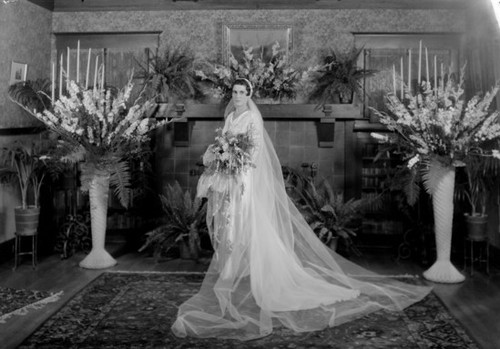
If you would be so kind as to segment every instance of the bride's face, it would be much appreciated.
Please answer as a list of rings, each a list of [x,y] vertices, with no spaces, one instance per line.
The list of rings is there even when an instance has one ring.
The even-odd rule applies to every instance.
[[[242,107],[246,105],[250,97],[248,94],[247,88],[244,86],[237,84],[233,86],[232,92],[232,96],[233,102],[235,107]]]

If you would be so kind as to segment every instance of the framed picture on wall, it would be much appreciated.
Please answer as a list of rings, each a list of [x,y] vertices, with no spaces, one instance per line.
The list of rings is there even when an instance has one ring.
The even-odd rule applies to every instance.
[[[9,84],[11,85],[19,82],[26,81],[27,75],[27,71],[28,65],[23,63],[19,63],[14,61],[12,61],[11,66],[11,71]]]
[[[281,52],[287,57],[291,57],[293,44],[292,31],[292,26],[289,24],[276,24],[244,23],[224,23],[222,30],[222,44],[223,64],[228,65],[230,55],[233,55],[238,62],[242,62],[244,55],[244,51],[250,49],[254,57],[260,57],[264,62],[268,62],[271,58],[273,54],[273,48]]]

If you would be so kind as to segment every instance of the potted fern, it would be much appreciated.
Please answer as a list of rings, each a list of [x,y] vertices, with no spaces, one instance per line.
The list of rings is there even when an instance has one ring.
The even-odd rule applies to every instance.
[[[189,99],[196,98],[200,96],[201,91],[195,78],[194,69],[194,56],[186,47],[166,47],[162,52],[149,56],[146,63],[139,63],[140,70],[135,77],[141,79],[149,97],[154,97],[159,106],[158,115],[165,117],[178,103],[182,103]]]
[[[317,108],[321,108],[328,103],[352,103],[355,95],[362,98],[362,83],[364,78],[371,76],[377,71],[358,67],[357,62],[363,48],[357,48],[353,46],[349,51],[342,53],[332,50],[324,59],[323,65],[316,69],[311,73],[311,77],[313,86],[309,99],[318,103]]]
[[[198,260],[201,250],[200,237],[208,232],[205,221],[206,217],[206,203],[197,197],[193,198],[189,190],[184,192],[177,181],[172,185],[167,185],[165,194],[160,196],[163,210],[165,214],[163,224],[154,229],[146,234],[147,237],[145,242],[139,250],[141,252],[147,249],[152,249],[156,260],[169,251],[172,247],[178,247],[180,252],[180,258]]]
[[[356,236],[356,231],[360,221],[362,211],[366,203],[364,199],[350,199],[345,202],[343,194],[334,192],[329,183],[325,180],[319,184],[315,184],[311,179],[303,178],[297,183],[301,183],[295,189],[293,195],[290,195],[296,203],[299,209],[310,226],[321,241],[331,248],[335,250],[340,238],[346,249],[358,254],[359,252],[353,242],[352,238]]]

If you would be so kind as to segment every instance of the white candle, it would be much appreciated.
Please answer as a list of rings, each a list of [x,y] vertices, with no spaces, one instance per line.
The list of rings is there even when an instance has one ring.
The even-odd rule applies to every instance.
[[[418,70],[418,74],[417,78],[418,84],[420,87],[421,77],[421,65],[422,47],[422,42],[420,39],[419,48],[419,53]]]
[[[85,89],[88,89],[88,85],[89,79],[90,70],[91,52],[91,48],[89,48],[88,55],[87,63],[86,76],[85,85]]]
[[[60,67],[59,86],[59,98],[63,97],[62,96],[63,77],[63,55],[61,52],[60,63]]]
[[[397,96],[396,91],[396,73],[395,66],[393,63],[393,91],[395,96]]]
[[[434,57],[434,89],[436,92],[436,97],[437,95],[438,88],[437,85],[437,58],[435,54]]]
[[[443,63],[441,63],[440,68],[441,84],[441,85],[444,90],[444,72]]]
[[[400,90],[401,100],[405,99],[404,98],[404,81],[403,76],[404,72],[403,71],[403,57],[401,57],[400,72],[400,84],[401,92]]]
[[[104,91],[105,89],[105,71],[104,56],[103,58],[102,69],[102,74],[101,87]]]
[[[409,55],[408,72],[408,90],[411,95],[411,53],[412,51],[410,47],[409,51]]]
[[[55,62],[52,62],[52,67],[51,84],[51,101],[53,105],[55,101]]]
[[[99,56],[96,56],[95,70],[94,79],[94,85],[93,83],[94,92],[97,88],[97,82],[98,70],[98,66]]]
[[[76,82],[79,83],[80,69],[80,40],[78,40],[77,43],[77,57],[76,74]]]
[[[426,83],[428,84],[430,82],[429,79],[429,67],[428,54],[428,50],[426,46],[425,50],[426,58]]]
[[[69,87],[70,69],[70,49],[71,48],[67,47],[67,63],[66,80],[67,88],[69,91]]]

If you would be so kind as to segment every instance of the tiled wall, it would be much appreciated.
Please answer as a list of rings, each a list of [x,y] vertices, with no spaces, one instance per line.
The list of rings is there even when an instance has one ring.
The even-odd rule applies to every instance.
[[[342,186],[342,175],[337,172],[339,165],[335,163],[333,148],[318,148],[318,142],[316,121],[280,121],[270,120],[263,123],[273,144],[282,165],[302,170],[308,173],[309,169],[302,169],[302,163],[310,164],[315,163],[318,167],[317,178],[326,178],[338,187]],[[201,167],[197,166],[201,161],[201,157],[208,145],[214,141],[215,129],[223,126],[223,121],[194,121],[191,137],[191,143],[189,147],[177,147],[173,145],[173,132],[167,128],[157,133],[156,172],[163,174],[158,180],[159,187],[177,180],[183,187],[195,190]]]

